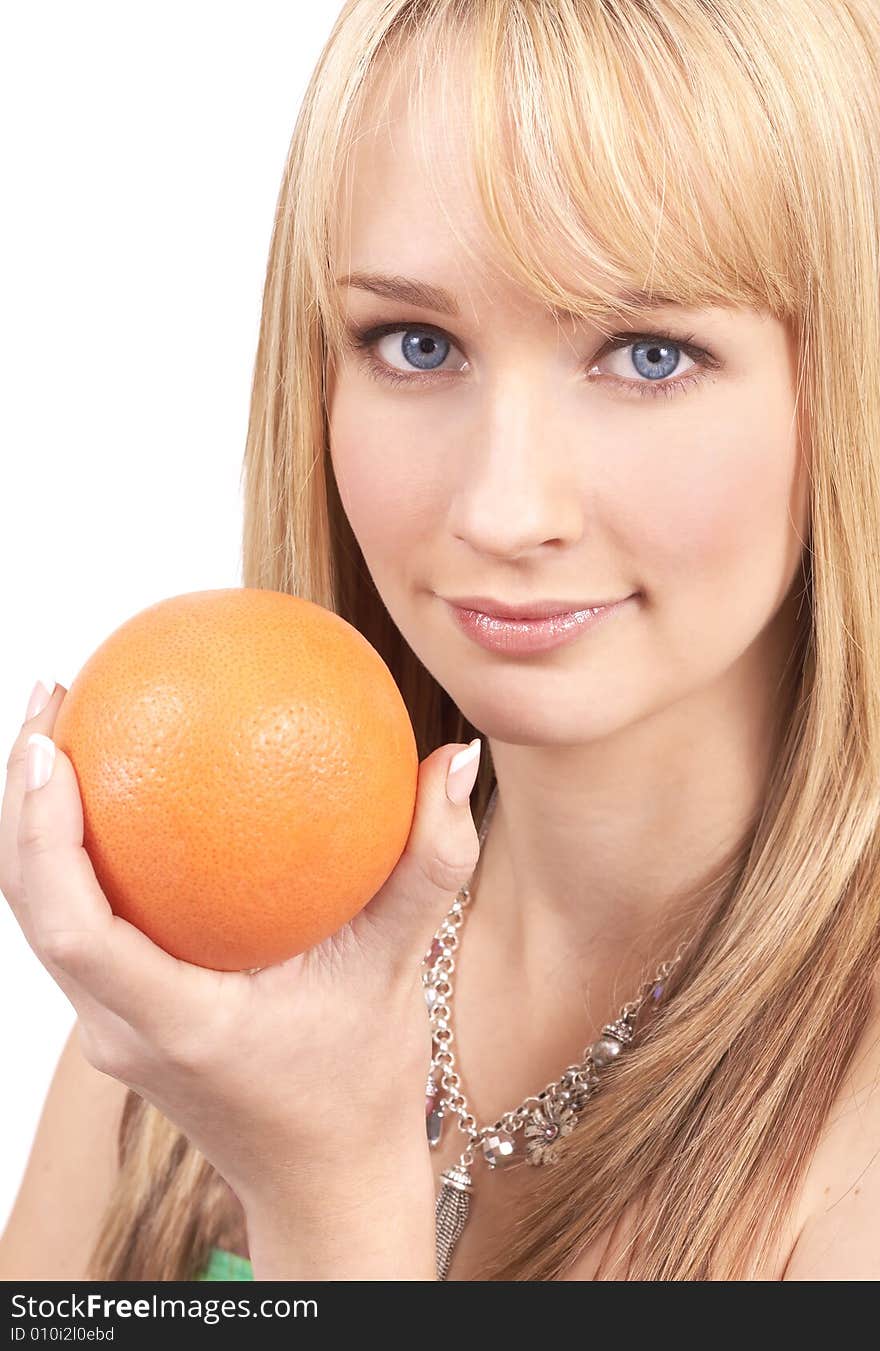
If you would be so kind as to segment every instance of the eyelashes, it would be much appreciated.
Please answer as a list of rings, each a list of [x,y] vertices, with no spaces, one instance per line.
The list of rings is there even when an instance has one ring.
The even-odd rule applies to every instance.
[[[673,346],[686,354],[694,363],[694,368],[674,379],[626,379],[613,374],[601,376],[600,383],[614,387],[626,396],[645,397],[671,397],[705,380],[724,365],[714,354],[694,343],[694,334],[676,334],[667,329],[662,332],[624,332],[613,335],[590,362],[591,373],[595,363],[612,352],[642,345],[659,348]],[[411,374],[390,366],[377,355],[375,348],[380,339],[391,334],[423,334],[456,348],[449,336],[441,329],[429,324],[389,322],[370,327],[350,326],[347,330],[347,343],[369,375],[379,383],[394,386],[426,386],[446,380],[455,375],[455,371],[418,372],[414,367]],[[596,384],[592,373],[588,378]]]

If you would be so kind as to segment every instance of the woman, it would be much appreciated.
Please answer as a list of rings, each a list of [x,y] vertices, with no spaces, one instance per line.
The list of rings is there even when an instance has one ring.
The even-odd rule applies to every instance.
[[[75,1003],[84,1057],[127,1089],[116,1175],[88,1270],[95,1279],[243,1278],[768,1280],[880,1276],[880,1095],[869,1091],[880,1069],[878,785],[880,737],[878,217],[880,213],[880,29],[872,0],[350,0],[315,70],[293,136],[271,243],[246,455],[244,585],[293,591],[341,613],[377,646],[407,699],[422,758],[414,830],[397,870],[364,913],[320,949],[254,975],[189,969],[109,917],[85,858],[73,767],[48,744],[64,687],[24,726],[12,757],[3,818],[3,888],[35,950]],[[443,793],[447,766],[479,734],[481,757],[462,770],[458,806]],[[599,615],[530,626],[497,617],[551,606]],[[26,792],[26,745],[41,735],[49,781]]]

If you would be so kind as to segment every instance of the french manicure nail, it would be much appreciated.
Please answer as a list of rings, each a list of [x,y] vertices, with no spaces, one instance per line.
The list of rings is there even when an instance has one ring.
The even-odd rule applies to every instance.
[[[453,757],[448,768],[446,788],[448,798],[455,805],[460,806],[465,804],[468,800],[477,776],[481,751],[481,738],[475,738],[468,746]]]
[[[38,733],[32,733],[28,739],[26,752],[25,775],[25,791],[29,792],[42,787],[49,781],[54,766],[56,750],[55,745],[51,738]]]
[[[47,705],[54,690],[55,683],[54,681],[48,686],[38,679],[32,691],[28,704],[25,721],[29,720],[38,715]]]

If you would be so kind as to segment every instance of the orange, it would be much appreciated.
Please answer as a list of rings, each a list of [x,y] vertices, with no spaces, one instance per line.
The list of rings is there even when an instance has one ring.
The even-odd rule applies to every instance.
[[[393,871],[409,837],[415,806],[419,762],[414,732],[401,694],[384,660],[361,633],[330,610],[289,594],[247,587],[187,593],[160,601],[125,622],[93,653],[71,683],[56,721],[53,738],[75,766],[83,807],[85,847],[110,906],[172,955],[219,971],[264,967],[297,954],[332,935],[365,906]]]

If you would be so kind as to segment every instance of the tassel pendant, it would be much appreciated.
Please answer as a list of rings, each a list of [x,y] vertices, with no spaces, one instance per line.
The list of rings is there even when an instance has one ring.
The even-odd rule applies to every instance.
[[[469,1170],[459,1163],[441,1172],[442,1185],[435,1204],[436,1264],[438,1280],[446,1280],[456,1245],[468,1219],[472,1181]]]

